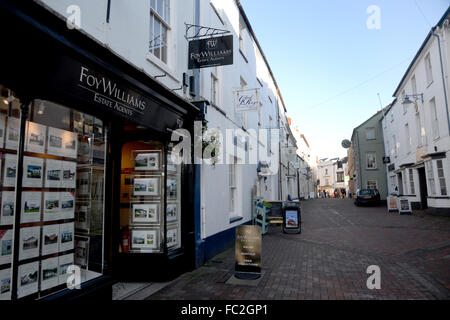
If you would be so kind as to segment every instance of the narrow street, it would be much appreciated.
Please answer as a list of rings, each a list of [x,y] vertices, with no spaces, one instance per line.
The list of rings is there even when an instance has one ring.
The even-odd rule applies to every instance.
[[[356,207],[350,199],[318,199],[303,202],[302,233],[297,235],[281,234],[279,226],[273,226],[263,238],[262,265],[262,277],[254,282],[240,283],[233,277],[234,263],[234,246],[217,256],[202,267],[194,271],[183,275],[146,299],[154,300],[163,299],[258,299],[262,300],[339,299],[450,299],[450,221],[446,218],[426,215],[419,212],[412,215],[400,215],[396,213],[388,213],[385,207]],[[381,270],[381,290],[369,290],[366,285],[367,277],[366,270],[369,265],[378,265]],[[130,296],[131,301],[139,296]]]

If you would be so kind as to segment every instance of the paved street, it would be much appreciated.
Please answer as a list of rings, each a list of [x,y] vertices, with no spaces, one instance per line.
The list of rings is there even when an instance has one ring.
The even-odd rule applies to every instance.
[[[444,217],[428,216],[419,212],[412,215],[400,215],[396,213],[388,213],[384,207],[356,207],[351,200],[335,199],[318,199],[303,202],[303,232],[298,235],[286,235],[281,233],[279,227],[272,227],[267,235],[263,235],[262,268],[262,278],[255,283],[245,284],[228,284],[234,268],[234,247],[217,256],[201,268],[185,274],[146,299],[288,299],[292,300],[303,299],[450,299],[450,219]],[[366,270],[369,265],[378,265],[381,269],[381,290],[369,290],[366,285],[367,277]]]

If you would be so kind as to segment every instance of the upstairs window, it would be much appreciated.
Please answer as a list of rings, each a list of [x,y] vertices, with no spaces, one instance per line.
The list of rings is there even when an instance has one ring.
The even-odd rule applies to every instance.
[[[367,169],[375,169],[377,168],[376,159],[376,153],[371,152],[366,154],[367,160]]]
[[[431,63],[430,54],[428,54],[425,58],[425,65],[426,71],[427,85],[431,84],[433,81],[432,67]]]
[[[367,128],[366,131],[366,136],[367,140],[374,140],[376,139],[375,128]]]
[[[168,33],[170,29],[170,4],[169,0],[151,0],[150,21],[150,30],[149,51],[153,56],[165,63],[167,63]]]

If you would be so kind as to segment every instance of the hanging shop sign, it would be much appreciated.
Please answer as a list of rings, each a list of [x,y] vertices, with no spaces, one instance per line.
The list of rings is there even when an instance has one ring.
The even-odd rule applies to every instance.
[[[189,43],[189,49],[188,53],[189,57],[188,62],[188,69],[194,69],[218,66],[230,65],[233,64],[233,35],[228,35],[226,36],[215,37],[205,38],[207,39],[191,40]]]
[[[261,245],[262,241],[261,230],[260,226],[254,226],[244,225],[236,227],[235,265],[236,276],[246,274],[260,275],[261,271]]]
[[[283,160],[287,162],[296,162],[297,154],[297,148],[294,146],[290,147],[285,147],[282,149],[283,153]]]
[[[258,108],[260,104],[259,100],[258,89],[244,89],[236,91],[235,98],[235,104],[236,110],[237,112],[248,111],[258,111]]]

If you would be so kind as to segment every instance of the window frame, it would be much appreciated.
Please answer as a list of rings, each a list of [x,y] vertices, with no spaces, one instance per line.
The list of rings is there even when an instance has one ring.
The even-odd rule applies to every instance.
[[[148,53],[150,57],[151,57],[160,63],[162,63],[165,65],[169,65],[169,42],[170,34],[169,34],[172,29],[170,24],[171,2],[170,0],[160,0],[168,4],[168,9],[167,13],[169,22],[167,21],[158,13],[156,9],[152,7],[152,1],[150,1],[150,10],[149,14],[150,16],[149,27],[150,31],[149,38],[151,38],[155,33],[154,26],[156,20],[160,25],[160,31],[159,29],[160,37],[160,43],[157,47],[156,45],[151,46],[151,44],[157,37],[152,38],[154,39],[149,39],[149,44]],[[163,28],[165,28],[165,43],[161,44],[161,35],[163,31]],[[155,48],[159,50],[159,57],[154,52]],[[165,55],[164,60],[162,56],[165,49]],[[157,4],[159,0],[155,0],[155,4]]]
[[[366,155],[366,170],[377,170],[377,165],[376,152],[367,152]],[[369,156],[372,155],[374,156],[374,167],[369,167]]]

